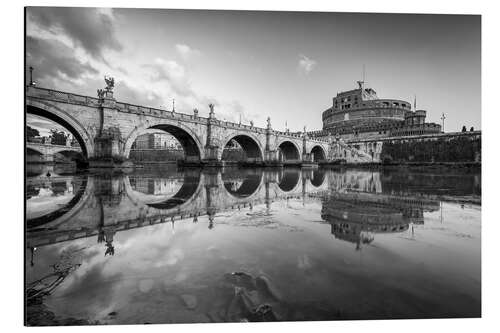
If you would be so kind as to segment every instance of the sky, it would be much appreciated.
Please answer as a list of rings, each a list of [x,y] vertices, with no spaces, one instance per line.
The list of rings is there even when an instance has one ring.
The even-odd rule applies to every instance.
[[[103,75],[115,77],[114,98],[122,102],[171,109],[174,98],[176,111],[190,114],[197,107],[203,117],[209,114],[208,103],[215,103],[215,117],[222,119],[265,127],[267,116],[271,118],[273,129],[284,130],[286,124],[291,131],[322,129],[321,113],[331,105],[332,98],[339,92],[357,88],[356,81],[361,79],[364,65],[366,86],[374,88],[380,98],[402,99],[412,103],[416,95],[418,109],[428,110],[427,121],[441,123],[442,112],[446,115],[445,131],[460,131],[463,125],[481,129],[481,17],[472,15],[427,15],[297,12],[230,11],[29,7],[26,16],[26,65],[34,67],[33,77],[38,86],[92,96],[96,96],[96,90],[105,86]],[[26,121],[33,124],[31,115]]]

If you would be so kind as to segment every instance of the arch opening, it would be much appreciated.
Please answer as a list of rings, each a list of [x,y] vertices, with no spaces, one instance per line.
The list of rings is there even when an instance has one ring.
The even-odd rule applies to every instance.
[[[26,163],[42,163],[45,161],[43,153],[39,152],[38,150],[27,147],[26,150],[26,154],[25,159]]]
[[[321,146],[317,145],[312,148],[311,153],[312,160],[313,162],[317,162],[326,160],[326,154],[324,150]]]
[[[288,141],[283,141],[278,147],[278,156],[280,161],[285,161],[300,160],[300,153],[298,149],[292,142]]]
[[[261,162],[263,159],[261,150],[258,144],[254,139],[249,136],[245,135],[236,135],[227,142],[223,150],[221,159],[225,161],[236,161],[257,162]]]
[[[83,158],[86,162],[89,156],[87,147],[83,138],[77,129],[70,124],[69,122],[53,113],[43,109],[31,105],[27,105],[27,114],[37,116],[51,121],[62,127],[66,130],[69,131],[79,146],[82,152]],[[54,144],[58,144],[60,142],[54,142]],[[66,145],[66,142],[62,143],[60,144]]]
[[[129,147],[125,147],[125,153],[126,157],[135,160],[145,161],[149,160],[156,161],[176,161],[180,160],[199,161],[201,157],[200,147],[191,134],[185,130],[177,126],[168,124],[160,124],[148,128],[143,131],[141,135],[137,135]]]
[[[43,156],[43,153],[35,149],[28,147],[26,149],[26,153],[29,155],[34,155]]]

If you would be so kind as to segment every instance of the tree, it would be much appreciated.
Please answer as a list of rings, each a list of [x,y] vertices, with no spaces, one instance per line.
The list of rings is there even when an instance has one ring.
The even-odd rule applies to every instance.
[[[462,128],[462,132],[466,132],[467,130],[465,124]]]
[[[51,143],[55,145],[66,145],[66,141],[69,135],[62,131],[58,131],[53,129],[51,129],[51,136],[50,134],[51,139]]]
[[[29,126],[27,126],[26,134],[27,136],[28,141],[30,141],[30,139],[40,136],[40,134],[38,130]]]
[[[470,130],[472,133],[474,131],[474,127],[471,127]]]

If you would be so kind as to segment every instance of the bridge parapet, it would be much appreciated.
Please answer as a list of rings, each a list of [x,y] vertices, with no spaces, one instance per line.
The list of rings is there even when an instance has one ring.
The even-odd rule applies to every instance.
[[[64,150],[81,151],[81,149],[79,146],[63,145],[52,144],[44,143],[40,143],[28,141],[27,143],[27,147],[41,147],[52,148],[55,150]]]
[[[43,88],[39,87],[27,86],[26,95],[29,97],[39,98],[47,100],[57,101],[72,104],[84,105],[92,107],[99,107],[99,100],[98,98],[82,95],[60,91],[52,89]]]

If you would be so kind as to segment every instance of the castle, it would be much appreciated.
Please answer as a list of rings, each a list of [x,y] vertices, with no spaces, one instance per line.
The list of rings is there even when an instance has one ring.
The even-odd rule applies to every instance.
[[[332,105],[322,113],[323,129],[307,133],[313,137],[325,137],[332,136],[346,140],[371,139],[387,137],[424,135],[441,133],[441,125],[434,123],[426,123],[426,110],[412,110],[411,103],[402,100],[378,98],[374,89],[365,87],[365,81],[357,81],[359,88],[338,93],[332,100]]]

